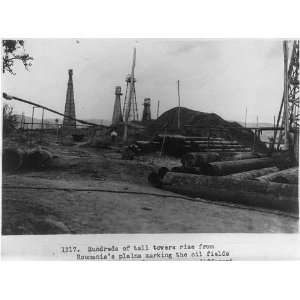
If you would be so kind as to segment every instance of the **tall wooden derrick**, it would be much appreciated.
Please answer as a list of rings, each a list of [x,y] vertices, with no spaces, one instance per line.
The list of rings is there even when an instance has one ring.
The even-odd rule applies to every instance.
[[[135,66],[136,60],[136,48],[134,48],[133,56],[133,60],[131,74],[128,74],[126,78],[126,89],[123,107],[123,114],[125,121],[136,121],[139,119],[138,114],[137,104],[136,97],[136,89],[135,87],[136,79],[134,75]]]
[[[115,91],[115,98],[114,109],[112,119],[112,125],[116,125],[122,122],[123,122],[123,118],[121,108],[121,94],[122,96],[121,88],[120,86],[116,86]]]
[[[150,110],[151,99],[149,98],[145,98],[144,101],[143,107],[144,106],[142,119],[143,123],[145,121],[150,121],[151,119],[151,108]]]
[[[127,141],[128,133],[128,122],[134,120],[132,121],[138,120],[138,112],[136,98],[136,94],[135,85],[136,79],[134,73],[135,69],[136,57],[136,48],[134,48],[133,55],[133,61],[131,70],[131,74],[127,76],[126,81],[127,84],[125,96],[123,108],[124,124],[124,130],[123,141],[125,142]]]
[[[288,41],[283,41],[284,59],[284,90],[280,108],[277,120],[276,128],[281,128],[276,130],[274,136],[274,142],[277,149],[280,149],[280,145],[284,144],[286,150],[290,150],[294,152],[298,161],[298,153],[297,153],[299,138],[299,40],[294,40],[292,44],[292,49],[291,54],[289,59]],[[279,134],[276,141],[277,134],[277,130]]]
[[[74,128],[76,127],[76,123],[75,118],[76,118],[75,111],[74,95],[73,86],[73,81],[72,77],[73,75],[73,71],[71,68],[68,72],[69,76],[67,90],[65,108],[65,112],[63,113],[67,116],[69,116],[72,118],[64,117],[63,122],[63,127],[66,128]]]

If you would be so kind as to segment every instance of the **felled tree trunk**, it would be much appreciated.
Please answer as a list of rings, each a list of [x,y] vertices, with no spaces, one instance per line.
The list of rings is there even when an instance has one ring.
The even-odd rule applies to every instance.
[[[181,160],[183,167],[186,168],[200,167],[204,164],[211,162],[219,161],[220,160],[220,156],[218,153],[212,152],[192,152],[184,155],[183,156]]]
[[[34,149],[26,153],[26,155],[24,161],[24,166],[31,169],[39,169],[47,167],[51,165],[52,161],[52,155],[50,152],[43,149],[37,148],[39,149]]]
[[[274,166],[274,162],[273,159],[269,158],[255,158],[251,159],[247,159],[234,161],[225,161],[209,163],[205,166],[203,170],[205,174],[210,175],[217,176],[226,175],[234,173],[242,172],[268,167]]]
[[[243,152],[235,154],[229,159],[232,160],[241,160],[245,159],[260,158],[261,156],[256,153],[250,152]]]
[[[15,171],[19,169],[22,166],[24,158],[24,151],[18,148],[7,148],[3,150],[2,158],[2,162],[3,170],[6,171]]]
[[[267,167],[269,168],[265,168],[248,171],[244,172],[236,173],[224,176],[222,177],[237,179],[242,180],[253,179],[257,177],[272,173],[279,171],[280,170],[276,167]]]
[[[262,182],[276,182],[281,183],[298,184],[298,171],[299,173],[298,167],[294,167],[292,168],[291,168],[283,170],[273,173],[256,178],[258,180]]]

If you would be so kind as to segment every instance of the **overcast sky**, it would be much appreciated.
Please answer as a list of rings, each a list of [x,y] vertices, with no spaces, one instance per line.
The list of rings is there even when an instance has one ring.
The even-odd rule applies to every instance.
[[[177,91],[176,82],[179,78],[181,85],[181,106],[205,112],[214,112],[228,120],[244,121],[246,106],[248,113],[248,122],[256,122],[257,115],[260,122],[273,122],[273,116],[278,113],[283,91],[283,62],[282,43],[278,40],[208,40],[140,39],[136,40],[128,39],[25,39],[25,50],[35,58],[29,72],[20,64],[15,65],[16,75],[4,74],[2,78],[3,90],[12,95],[34,101],[62,112],[64,111],[68,74],[68,69],[73,69],[73,73],[76,114],[78,118],[86,119],[93,118],[111,120],[114,103],[114,90],[116,85],[121,85],[124,93],[126,87],[125,78],[131,69],[133,46],[137,46],[136,79],[136,89],[139,113],[141,117],[143,98],[151,97],[152,113],[156,115],[157,100],[160,100],[160,114],[177,105]],[[31,115],[31,106],[14,102],[15,112]],[[56,117],[50,113],[46,113],[46,117]],[[36,117],[42,114],[37,111]]]

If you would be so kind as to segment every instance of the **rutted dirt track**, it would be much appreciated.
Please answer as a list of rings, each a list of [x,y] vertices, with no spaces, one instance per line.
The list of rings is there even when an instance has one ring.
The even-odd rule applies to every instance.
[[[3,234],[50,234],[73,233],[77,234],[106,233],[185,233],[228,232],[298,232],[298,219],[293,217],[281,215],[267,211],[261,211],[203,201],[196,202],[180,198],[175,194],[154,188],[147,183],[147,174],[160,163],[159,158],[143,157],[137,162],[120,160],[120,155],[116,152],[105,150],[84,149],[76,150],[72,147],[61,147],[56,149],[58,155],[62,162],[60,168],[53,168],[49,170],[25,172],[12,174],[3,174],[3,201],[2,205],[3,213]],[[115,193],[100,191],[78,191],[81,189],[98,189],[115,191]],[[169,197],[137,194],[139,192],[154,194],[169,195]],[[167,164],[176,165],[176,161],[169,160]],[[12,188],[15,186],[20,187],[24,186],[31,189]],[[43,187],[49,189],[33,189],[36,187]],[[138,192],[133,194],[127,192]],[[119,191],[126,193],[117,193]]]

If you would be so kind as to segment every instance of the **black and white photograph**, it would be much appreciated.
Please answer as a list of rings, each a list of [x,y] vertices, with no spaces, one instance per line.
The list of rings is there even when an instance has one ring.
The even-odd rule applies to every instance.
[[[299,212],[298,205],[299,121],[299,40],[294,39],[106,39],[41,39],[2,39],[2,97],[3,119],[2,172],[2,236],[114,234],[211,233],[298,233]]]

